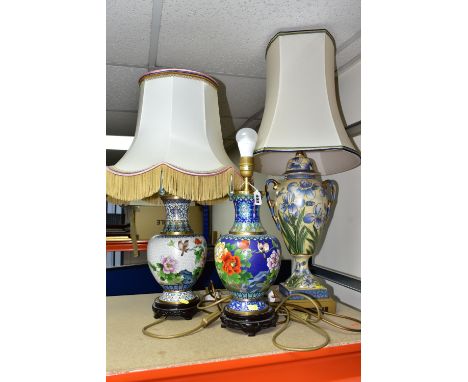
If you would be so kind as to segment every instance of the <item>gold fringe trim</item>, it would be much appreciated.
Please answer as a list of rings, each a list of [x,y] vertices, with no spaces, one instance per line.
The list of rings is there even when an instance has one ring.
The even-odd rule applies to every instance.
[[[108,169],[106,171],[106,190],[107,200],[116,204],[126,204],[131,201],[144,200],[153,204],[158,197],[162,179],[162,186],[167,194],[173,195],[197,202],[202,202],[215,201],[224,198],[228,195],[230,186],[230,180],[232,176],[234,190],[242,190],[243,180],[239,172],[232,168],[228,168],[224,171],[210,175],[194,175],[188,174],[164,164],[162,164],[147,171],[133,175],[116,173]]]
[[[141,206],[158,206],[162,207],[163,204],[159,196],[156,194],[147,198],[141,199],[141,201],[146,202]],[[228,196],[214,200],[204,201],[197,201],[195,204],[205,206],[212,206],[217,205],[229,200]],[[138,203],[132,205],[139,205],[138,202],[139,200],[131,201],[124,201],[113,198],[107,195],[106,199],[109,203],[125,206],[130,205],[131,202],[136,202]]]

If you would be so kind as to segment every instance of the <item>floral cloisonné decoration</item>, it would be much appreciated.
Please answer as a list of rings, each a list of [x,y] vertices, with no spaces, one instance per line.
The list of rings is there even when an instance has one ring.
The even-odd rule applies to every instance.
[[[223,242],[219,242],[215,248],[215,261],[217,270],[220,277],[225,286],[232,290],[240,292],[263,292],[267,290],[278,274],[280,266],[280,251],[279,244],[269,238],[265,241],[254,239],[239,239],[232,237],[232,242],[227,236]]]
[[[189,240],[184,240],[184,251],[180,252],[180,245],[181,241],[178,241],[177,247],[175,240],[170,237],[166,243],[167,247],[173,248],[172,253],[160,257],[160,262],[150,262],[149,264],[158,282],[162,285],[181,284],[185,287],[191,287],[201,273],[206,260],[206,246],[203,241],[196,237],[190,244]],[[182,258],[184,254],[189,252],[193,252],[193,261],[186,261]]]

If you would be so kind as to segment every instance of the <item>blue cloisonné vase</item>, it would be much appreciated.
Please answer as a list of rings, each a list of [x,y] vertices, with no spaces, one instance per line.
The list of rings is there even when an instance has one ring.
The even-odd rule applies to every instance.
[[[254,195],[249,193],[237,193],[232,196],[235,210],[235,218],[234,223],[229,233],[220,237],[215,247],[215,263],[218,274],[226,289],[232,293],[232,299],[225,309],[229,313],[244,316],[254,316],[267,312],[270,308],[264,296],[277,277],[281,261],[281,247],[277,238],[266,233],[260,221],[259,206],[254,204]]]
[[[166,196],[162,198],[166,209],[166,220],[165,225],[160,234],[154,236],[149,240],[147,251],[148,263],[152,273],[156,280],[163,287],[163,294],[157,299],[158,303],[185,306],[199,298],[190,290],[199,277],[205,264],[207,251],[207,244],[203,236],[194,234],[188,222],[188,209],[191,201],[173,196]]]
[[[314,170],[312,161],[302,152],[298,152],[295,157],[288,161],[282,183],[270,178],[266,183],[266,196],[271,214],[282,235],[289,252],[294,258],[295,262],[292,274],[285,282],[280,284],[280,290],[285,296],[296,292],[308,294],[315,298],[329,298],[328,290],[311,274],[308,264],[309,258],[316,254],[320,244],[326,231],[326,226],[330,217],[332,208],[336,200],[337,191],[336,182],[327,180],[322,182],[319,176]],[[268,187],[271,183],[275,192],[276,200],[271,200]]]

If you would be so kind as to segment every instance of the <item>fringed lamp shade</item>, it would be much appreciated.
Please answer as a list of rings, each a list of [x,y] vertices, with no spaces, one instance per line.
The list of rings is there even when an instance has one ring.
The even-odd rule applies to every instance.
[[[237,169],[225,152],[222,139],[218,103],[217,82],[211,77],[202,73],[178,69],[164,69],[147,73],[140,78],[140,98],[136,131],[134,140],[126,154],[113,166],[107,167],[106,191],[108,199],[121,204],[137,200],[150,200],[158,196],[161,188],[168,194],[199,202],[211,201],[225,197],[229,191],[231,176],[235,190],[242,186],[242,179]]]
[[[340,111],[335,88],[335,42],[326,30],[313,30],[309,31],[279,33],[271,40],[266,53],[267,68],[266,99],[263,117],[258,133],[258,140],[254,154],[256,171],[272,175],[281,175],[284,171],[287,163],[297,151],[302,151],[315,162],[318,172],[322,175],[330,175],[351,169],[360,165],[360,155],[345,131],[345,126]]]

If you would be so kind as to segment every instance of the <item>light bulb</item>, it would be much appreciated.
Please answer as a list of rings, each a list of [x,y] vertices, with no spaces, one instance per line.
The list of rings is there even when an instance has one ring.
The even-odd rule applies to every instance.
[[[257,139],[257,135],[256,131],[250,128],[243,128],[238,131],[236,135],[236,139],[240,153],[241,157],[252,157],[255,147]]]

